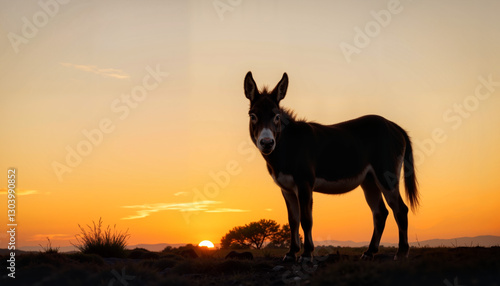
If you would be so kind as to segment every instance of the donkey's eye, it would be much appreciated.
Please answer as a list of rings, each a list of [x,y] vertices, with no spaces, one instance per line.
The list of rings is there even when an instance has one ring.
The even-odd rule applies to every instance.
[[[277,124],[280,122],[281,118],[280,114],[276,114],[274,118],[274,123]]]
[[[252,123],[256,123],[257,121],[257,117],[254,113],[250,113],[250,115],[249,113],[250,119]]]

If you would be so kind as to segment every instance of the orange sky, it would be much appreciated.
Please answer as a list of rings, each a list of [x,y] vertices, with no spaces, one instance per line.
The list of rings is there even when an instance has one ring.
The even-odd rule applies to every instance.
[[[251,69],[258,85],[268,84],[274,86],[286,71],[290,79],[288,93],[282,104],[295,110],[302,117],[322,123],[334,123],[366,114],[380,114],[407,129],[414,140],[422,204],[418,212],[410,215],[409,240],[500,234],[497,210],[500,206],[500,153],[496,150],[500,144],[500,72],[499,3],[495,1],[472,2],[468,1],[320,1],[316,2],[290,1],[96,1],[60,3],[55,0],[46,1],[34,2],[2,1],[0,7],[0,116],[2,138],[0,145],[0,214],[6,214],[7,169],[14,166],[18,170],[17,199],[18,246],[37,245],[49,237],[55,246],[69,245],[79,231],[78,227],[99,219],[132,233],[129,243],[197,243],[206,239],[216,242],[232,227],[265,218],[286,223],[286,208],[279,189],[267,173],[264,161],[250,141],[248,134],[248,102],[243,93],[243,77]],[[340,240],[369,241],[372,230],[371,214],[361,191],[338,196],[315,194],[313,240]],[[397,242],[396,224],[390,216],[382,241]],[[1,216],[0,248],[5,248],[7,215]]]

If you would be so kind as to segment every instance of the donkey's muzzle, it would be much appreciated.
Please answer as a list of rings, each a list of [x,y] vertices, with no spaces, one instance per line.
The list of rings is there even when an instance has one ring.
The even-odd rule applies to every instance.
[[[263,153],[268,154],[272,152],[273,151],[275,142],[274,139],[270,138],[264,138],[259,141],[261,142],[259,142],[262,149],[261,150]]]

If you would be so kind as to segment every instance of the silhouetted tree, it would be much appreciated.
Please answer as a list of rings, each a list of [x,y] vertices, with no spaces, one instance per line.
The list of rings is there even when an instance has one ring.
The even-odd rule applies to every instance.
[[[239,226],[234,228],[227,233],[221,240],[221,248],[246,248],[253,247],[257,249],[261,248],[267,240],[272,240],[280,230],[280,226],[276,221],[272,220],[261,219],[261,220],[256,222],[252,222],[244,226]]]
[[[262,248],[263,244],[267,239],[271,239],[279,230],[279,225],[276,221],[272,220],[261,219],[260,221],[256,222],[252,222],[244,227],[243,233],[246,238],[250,243],[250,245],[258,249]]]
[[[289,224],[284,224],[273,236],[271,242],[274,247],[279,248],[288,248],[290,245],[291,241],[291,237]]]
[[[240,226],[238,226],[229,231],[226,235],[222,237],[221,242],[221,248],[239,248],[237,249],[245,248],[249,248],[250,246],[247,242],[244,233],[244,227]]]

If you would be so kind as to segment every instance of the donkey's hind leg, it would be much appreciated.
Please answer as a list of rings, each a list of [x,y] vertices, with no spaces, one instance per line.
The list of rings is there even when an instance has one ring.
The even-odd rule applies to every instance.
[[[396,184],[394,188],[390,190],[383,189],[383,194],[388,204],[393,211],[394,217],[398,226],[399,234],[399,243],[398,250],[394,259],[396,260],[408,257],[409,252],[408,235],[408,208],[402,199],[400,195],[399,188],[399,184]]]
[[[379,187],[378,187],[372,174],[368,174],[361,186],[364,192],[365,198],[372,212],[374,228],[373,233],[369,247],[367,251],[363,254],[362,259],[369,259],[373,258],[373,254],[378,252],[380,242],[383,231],[385,227],[386,219],[389,213],[386,207],[382,198],[382,193]]]

